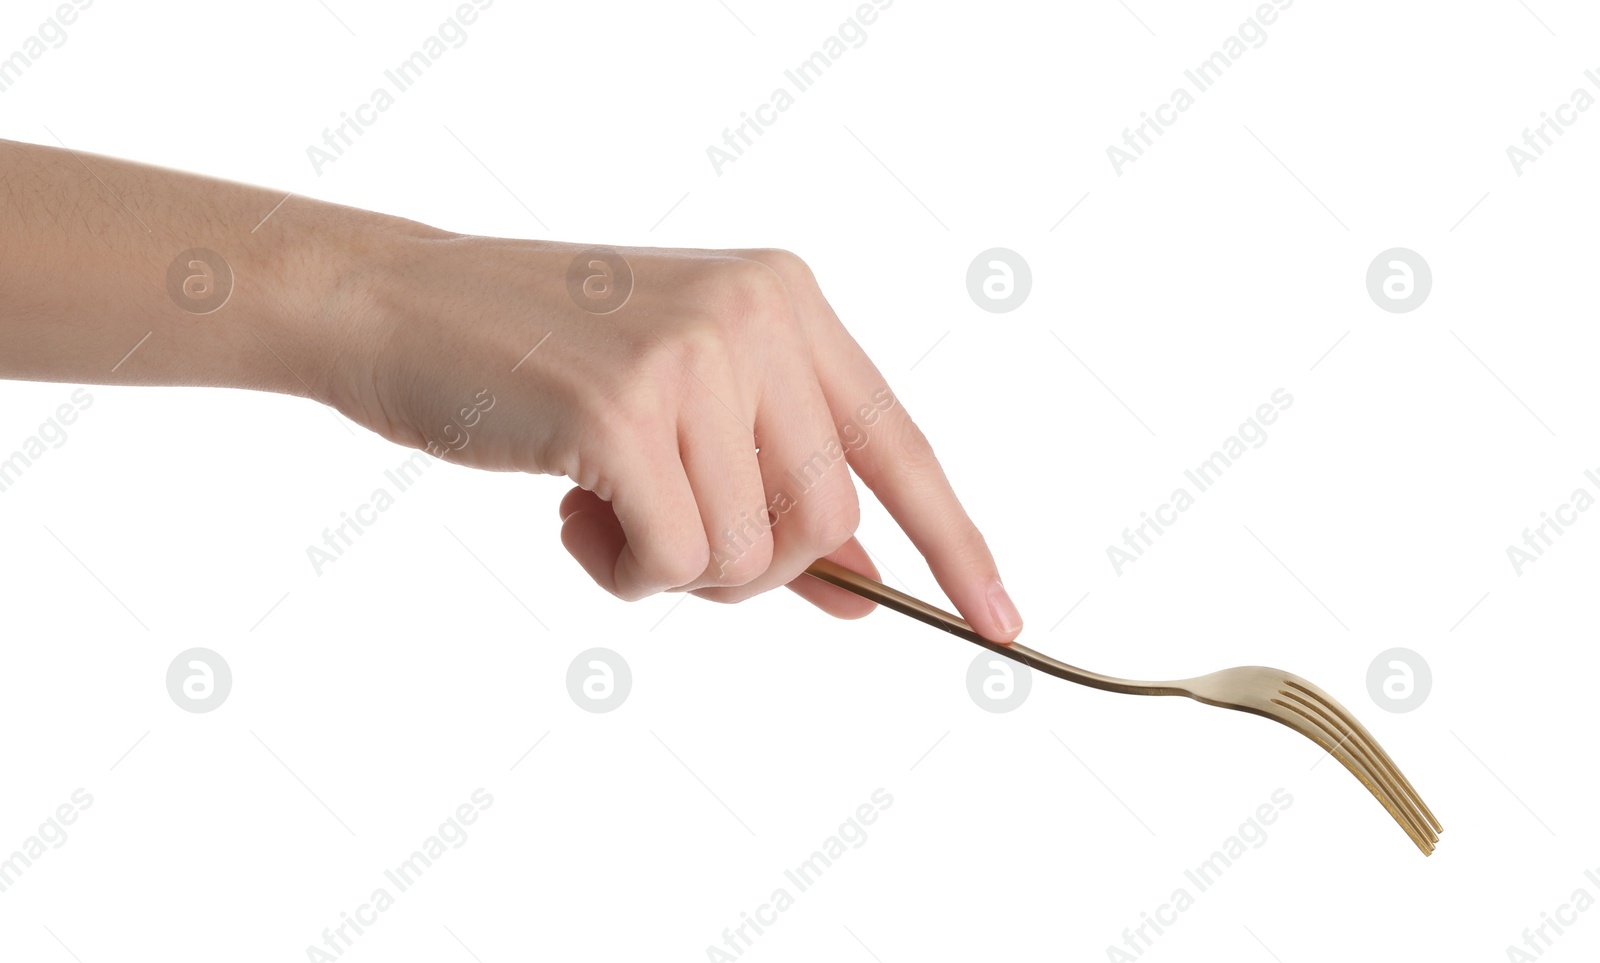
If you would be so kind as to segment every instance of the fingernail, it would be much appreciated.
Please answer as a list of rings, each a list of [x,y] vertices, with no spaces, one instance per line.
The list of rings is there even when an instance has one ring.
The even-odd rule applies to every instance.
[[[987,597],[991,613],[1004,632],[1009,637],[1014,637],[1021,630],[1023,623],[1020,613],[1000,581],[996,579],[990,586]]]

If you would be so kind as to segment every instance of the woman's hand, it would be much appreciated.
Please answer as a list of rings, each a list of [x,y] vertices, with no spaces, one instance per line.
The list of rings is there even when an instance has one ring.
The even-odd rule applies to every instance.
[[[980,634],[1010,641],[1022,626],[982,536],[962,509],[926,439],[830,307],[804,261],[789,252],[586,248],[575,245],[439,235],[402,238],[366,283],[359,322],[368,349],[348,352],[330,381],[329,400],[347,415],[393,440],[473,467],[564,475],[577,484],[560,503],[563,544],[600,587],[630,601],[671,589],[732,603],[784,584],[836,616],[859,617],[872,603],[801,574],[812,561],[825,556],[866,574],[876,571],[855,537],[860,508],[847,463],[876,494],[927,559],[945,593]]]

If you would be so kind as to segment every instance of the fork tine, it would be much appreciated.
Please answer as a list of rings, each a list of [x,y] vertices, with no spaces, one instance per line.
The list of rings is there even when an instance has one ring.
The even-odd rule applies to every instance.
[[[1351,751],[1346,742],[1332,738],[1329,730],[1297,702],[1274,698],[1270,702],[1287,711],[1283,714],[1267,716],[1288,726],[1319,745],[1341,762],[1372,794],[1425,855],[1430,855],[1435,843],[1420,833],[1401,808],[1401,803],[1367,765]]]
[[[1355,730],[1345,725],[1336,712],[1313,693],[1291,683],[1278,694],[1297,703],[1296,708],[1332,736],[1337,736],[1336,744],[1345,748],[1358,760],[1383,788],[1389,797],[1402,812],[1414,835],[1426,838],[1431,845],[1437,842],[1437,836],[1424,821],[1420,812]]]
[[[1335,713],[1345,726],[1363,739],[1371,755],[1375,756],[1381,766],[1403,790],[1414,806],[1425,818],[1434,833],[1442,833],[1442,825],[1380,744],[1352,714],[1328,694],[1309,682],[1299,679],[1289,679],[1286,683],[1313,696]]]
[[[1336,743],[1347,749],[1375,778],[1402,812],[1414,833],[1426,838],[1431,845],[1437,843],[1438,837],[1424,820],[1420,812],[1356,732],[1343,725],[1334,713],[1316,700],[1289,690],[1280,690],[1280,694],[1305,707],[1309,712],[1302,711],[1332,735],[1337,735]]]

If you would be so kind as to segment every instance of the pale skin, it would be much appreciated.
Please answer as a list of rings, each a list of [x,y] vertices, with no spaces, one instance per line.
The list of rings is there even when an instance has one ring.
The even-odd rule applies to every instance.
[[[262,224],[284,193],[67,150],[0,141],[0,378],[81,383],[237,387],[318,400],[396,444],[427,449],[469,467],[565,476],[575,485],[560,502],[562,543],[598,586],[627,601],[670,590],[733,603],[784,585],[835,617],[859,618],[872,604],[802,574],[820,556],[873,576],[873,563],[855,537],[861,509],[848,464],[922,552],[946,596],[980,634],[1011,642],[1022,627],[982,536],[958,500],[926,438],[830,306],[805,262],[787,251],[617,248],[634,276],[630,297],[612,313],[596,314],[568,292],[568,270],[588,245],[459,235],[389,216],[292,196]],[[191,248],[217,252],[232,272],[231,292],[222,307],[204,315],[169,292],[169,268]],[[487,390],[496,401],[458,449],[460,414]],[[201,276],[182,295],[201,297],[221,282]]]

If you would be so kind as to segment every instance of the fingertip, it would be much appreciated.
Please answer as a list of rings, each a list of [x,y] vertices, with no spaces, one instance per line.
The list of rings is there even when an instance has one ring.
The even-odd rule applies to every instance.
[[[804,574],[786,585],[796,594],[834,617],[847,620],[860,619],[877,609],[876,603],[837,586]],[[824,557],[831,561],[876,580],[881,578],[869,555],[853,535],[837,549]]]
[[[999,579],[995,577],[986,590],[985,598],[988,629],[979,633],[994,641],[1008,643],[1015,640],[1022,630],[1023,620],[1015,604]]]
[[[868,615],[877,608],[876,603],[807,575],[803,575],[787,584],[788,588],[800,597],[833,617],[846,620],[856,620]]]

